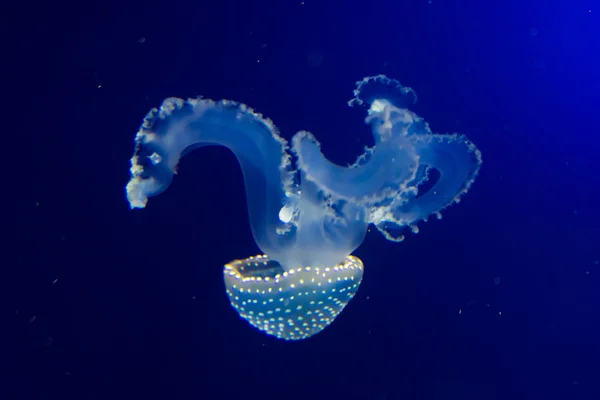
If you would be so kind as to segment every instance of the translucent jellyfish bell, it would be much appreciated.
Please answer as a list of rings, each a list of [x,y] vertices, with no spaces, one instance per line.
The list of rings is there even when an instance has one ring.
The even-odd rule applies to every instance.
[[[350,254],[363,242],[369,224],[374,224],[387,239],[400,242],[407,227],[417,233],[417,223],[458,201],[468,190],[481,166],[481,154],[467,138],[461,135],[433,135],[426,122],[407,108],[417,100],[413,91],[380,74],[359,81],[350,105],[368,105],[366,121],[371,126],[376,146],[366,149],[353,165],[345,167],[331,163],[322,155],[319,143],[311,133],[303,131],[293,137],[291,150],[272,122],[243,104],[222,100],[167,98],[160,107],[149,112],[136,136],[135,153],[131,160],[131,178],[125,189],[131,208],[145,208],[149,197],[158,195],[168,187],[180,158],[195,148],[208,145],[221,145],[229,148],[238,159],[243,172],[251,227],[256,243],[264,254],[230,262],[224,268],[225,287],[231,303],[242,318],[269,335],[288,340],[304,339],[321,331],[330,324],[354,296],[363,277],[363,262]],[[297,170],[291,168],[292,153],[296,160]]]

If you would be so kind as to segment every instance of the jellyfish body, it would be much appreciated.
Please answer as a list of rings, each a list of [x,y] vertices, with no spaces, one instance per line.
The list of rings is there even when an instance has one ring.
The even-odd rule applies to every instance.
[[[407,226],[416,232],[418,222],[458,201],[474,181],[482,162],[479,150],[464,135],[433,135],[425,121],[407,108],[417,99],[413,91],[380,74],[359,81],[350,104],[368,106],[366,123],[370,124],[376,142],[348,168],[334,164],[325,158],[315,137],[309,132],[298,132],[292,139],[291,149],[271,121],[242,104],[225,100],[217,102],[206,99],[166,99],[160,107],[149,112],[136,136],[136,150],[131,162],[131,178],[125,189],[131,208],[144,208],[149,197],[159,194],[169,186],[180,158],[196,148],[208,145],[221,145],[229,148],[237,158],[243,171],[250,222],[254,238],[263,255],[230,262],[224,269],[225,287],[232,305],[240,315],[258,329],[279,338],[291,340],[307,338],[321,331],[332,322],[356,293],[363,276],[363,263],[350,255],[363,241],[369,224],[373,224],[388,240],[401,241]],[[435,182],[429,180],[434,169],[438,178]],[[297,170],[292,169],[292,154],[296,159]]]
[[[269,334],[282,339],[295,340],[307,338],[321,331],[331,323],[354,296],[362,280],[363,265],[361,260],[353,256],[347,256],[343,262],[330,267],[315,267],[307,266],[286,270],[278,263],[264,255],[241,260],[236,260],[224,266],[224,274],[226,291],[232,305],[242,317],[255,327]]]

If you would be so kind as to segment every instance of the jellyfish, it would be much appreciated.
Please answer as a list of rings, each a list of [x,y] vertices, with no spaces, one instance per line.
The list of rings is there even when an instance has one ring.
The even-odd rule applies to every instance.
[[[289,142],[282,137],[273,122],[244,104],[228,100],[215,101],[203,98],[168,98],[147,114],[135,138],[135,152],[131,159],[130,180],[125,187],[130,208],[145,208],[150,197],[160,194],[170,185],[180,159],[199,147],[217,145],[228,147],[237,158],[243,174],[250,225],[254,239],[262,254],[228,262],[223,269],[225,287],[230,303],[240,316],[256,328],[279,339],[290,340],[306,339],[320,332],[330,325],[357,293],[364,271],[363,262],[352,254],[362,242],[370,225],[375,226],[387,240],[402,242],[406,232],[418,232],[418,224],[433,215],[440,217],[443,209],[459,201],[475,180],[482,163],[481,153],[471,141],[461,134],[433,134],[426,122],[409,108],[416,102],[415,91],[381,74],[358,81],[349,105],[366,109],[366,124],[371,126],[375,146],[369,147],[349,166],[335,165],[324,156],[314,135],[306,131],[297,132]]]

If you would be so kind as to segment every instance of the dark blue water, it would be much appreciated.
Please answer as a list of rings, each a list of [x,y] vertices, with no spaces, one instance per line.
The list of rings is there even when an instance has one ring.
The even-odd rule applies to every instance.
[[[552,399],[600,399],[600,159],[600,41],[600,8],[595,1],[373,1],[187,1],[177,2],[72,2],[12,5],[0,22],[4,38],[4,153],[10,241],[2,256],[7,309],[1,323],[7,333],[1,399],[418,399],[429,400]],[[419,98],[414,110],[428,121],[434,132],[461,132],[477,144],[483,155],[483,167],[470,192],[439,221],[434,218],[397,245],[372,231],[355,254],[365,262],[365,278],[354,300],[328,329],[308,340],[294,343],[277,341],[248,326],[229,305],[222,279],[222,264],[258,253],[249,226],[241,171],[232,154],[223,148],[204,148],[183,159],[173,185],[141,212],[130,211],[124,195],[134,136],[146,112],[168,96],[226,98],[246,103],[273,120],[287,139],[302,128],[316,133],[327,156],[341,164],[352,162],[371,141],[363,113],[346,106],[357,79],[382,72],[415,89]]]

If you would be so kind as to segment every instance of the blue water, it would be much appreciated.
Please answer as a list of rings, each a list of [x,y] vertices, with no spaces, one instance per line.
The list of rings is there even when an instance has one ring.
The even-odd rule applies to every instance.
[[[11,238],[3,257],[8,309],[1,322],[10,336],[4,344],[9,373],[0,378],[1,399],[420,399],[427,400],[552,399],[600,399],[600,188],[600,118],[600,7],[593,1],[547,3],[539,0],[492,2],[423,0],[363,2],[323,1],[190,2],[104,2],[16,5],[3,24],[5,47],[5,154]],[[304,341],[279,341],[251,327],[230,307],[221,271],[225,263],[260,253],[250,229],[242,172],[234,156],[225,148],[200,148],[182,159],[172,185],[143,210],[130,210],[124,191],[136,132],[148,110],[170,96],[236,100],[271,118],[287,141],[300,129],[315,133],[327,158],[341,165],[352,163],[372,141],[363,110],[347,107],[356,80],[383,73],[414,89],[419,98],[413,110],[428,122],[433,132],[465,134],[481,151],[484,163],[476,180],[460,203],[422,224],[401,243],[388,242],[373,228],[354,254],[365,263],[364,279],[353,300],[327,329]]]

